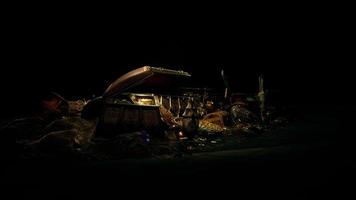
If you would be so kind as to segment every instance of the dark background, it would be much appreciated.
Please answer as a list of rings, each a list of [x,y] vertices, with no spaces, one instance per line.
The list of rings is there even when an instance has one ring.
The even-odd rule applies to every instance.
[[[34,103],[44,92],[55,91],[69,99],[88,98],[94,94],[99,96],[111,82],[128,71],[144,65],[148,65],[186,70],[192,74],[194,85],[206,87],[223,87],[219,71],[224,68],[229,77],[233,90],[237,92],[256,92],[258,74],[265,73],[267,89],[278,92],[283,99],[293,104],[309,105],[308,109],[301,109],[301,113],[320,104],[338,105],[328,107],[318,106],[310,111],[313,118],[295,131],[308,141],[313,139],[314,135],[327,135],[327,142],[337,142],[337,146],[327,146],[318,151],[285,160],[271,157],[269,163],[262,159],[252,169],[248,161],[241,168],[238,162],[233,165],[214,166],[216,162],[201,163],[201,178],[191,182],[195,177],[181,176],[185,184],[167,189],[176,195],[182,187],[201,193],[196,182],[203,182],[211,186],[204,189],[206,195],[215,194],[220,197],[230,191],[239,196],[244,190],[235,185],[242,185],[252,191],[247,194],[265,194],[254,187],[270,190],[272,194],[281,193],[286,188],[293,191],[286,196],[293,196],[295,191],[305,184],[319,186],[317,191],[329,196],[327,192],[331,191],[341,195],[334,189],[340,185],[354,186],[341,179],[347,177],[350,181],[354,176],[354,168],[343,166],[349,164],[353,154],[351,135],[353,110],[345,106],[352,103],[354,87],[352,69],[355,65],[353,56],[355,43],[353,27],[354,22],[350,12],[338,9],[335,5],[323,9],[324,3],[316,6],[306,5],[301,9],[296,5],[255,5],[247,9],[241,6],[227,6],[223,9],[215,4],[208,8],[204,4],[196,7],[172,5],[163,9],[159,4],[154,11],[152,5],[141,10],[137,5],[128,10],[122,6],[112,6],[113,10],[87,9],[83,5],[75,8],[68,4],[67,9],[54,11],[54,7],[48,7],[39,11],[25,7],[26,12],[22,13],[17,4],[16,11],[3,18],[12,26],[3,31],[10,31],[10,37],[1,38],[10,46],[4,49],[1,72],[1,118],[8,118],[25,113],[30,110]],[[53,171],[58,177],[64,175],[62,180],[79,171],[84,171],[88,181],[94,189],[83,189],[90,194],[96,189],[100,196],[104,194],[98,187],[105,187],[104,191],[108,191],[106,177],[116,181],[109,190],[118,191],[117,184],[126,184],[119,175],[112,177],[111,171],[119,171],[114,166],[107,171],[98,170],[94,172],[90,169],[71,170],[68,176],[62,169]],[[77,189],[77,185],[70,188],[70,192],[59,190],[46,182],[49,191],[41,186],[33,185],[34,190],[26,185],[25,195],[41,193],[56,194],[69,193]],[[156,187],[150,180],[157,180],[156,173],[145,184],[129,177],[135,190],[142,185]],[[195,176],[194,165],[186,164],[186,170]],[[8,171],[2,170],[9,178],[4,180],[18,181]],[[34,179],[26,179],[26,183],[36,182],[37,174],[33,172]],[[231,176],[230,172],[234,172],[233,184],[226,183]],[[212,176],[220,181],[214,183],[211,179],[211,171],[218,172]],[[73,184],[77,181],[77,174],[70,179]],[[50,182],[61,182],[49,175]],[[16,186],[12,195],[21,193]],[[283,185],[282,189],[276,186],[273,181]],[[221,171],[226,171],[225,176],[220,176]],[[156,190],[148,192],[157,196]],[[316,182],[309,181],[316,175]],[[316,129],[311,123],[318,122]],[[60,186],[67,185],[69,178]],[[172,186],[162,181],[161,185]],[[331,133],[324,134],[328,128]],[[165,178],[167,174],[158,174]],[[95,181],[95,177],[100,177],[99,181]],[[95,174],[94,178],[86,175]],[[139,194],[147,195],[140,190]],[[189,195],[183,192],[184,198]],[[191,186],[185,186],[189,181]]]
[[[229,78],[233,90],[237,92],[256,92],[258,74],[265,74],[266,88],[279,94],[289,101],[303,104],[314,103],[345,103],[351,101],[353,75],[350,68],[354,65],[351,58],[353,45],[352,30],[347,13],[326,15],[322,14],[290,13],[286,12],[276,14],[257,16],[252,13],[243,15],[232,12],[221,12],[210,15],[196,15],[182,18],[183,13],[175,13],[173,18],[167,17],[170,11],[160,14],[145,13],[135,17],[139,10],[133,13],[115,16],[105,15],[88,17],[88,15],[68,16],[62,12],[57,15],[38,15],[34,14],[29,17],[22,17],[15,23],[10,41],[9,62],[3,63],[2,84],[4,113],[12,113],[30,106],[29,102],[47,91],[56,91],[68,99],[89,98],[93,95],[100,95],[109,84],[118,77],[131,70],[146,65],[186,70],[193,75],[194,86],[223,88],[223,83],[219,70],[224,69]]]

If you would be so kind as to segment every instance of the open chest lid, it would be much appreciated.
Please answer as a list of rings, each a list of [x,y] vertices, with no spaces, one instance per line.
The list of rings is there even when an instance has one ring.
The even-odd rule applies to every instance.
[[[173,87],[177,84],[177,79],[183,79],[187,77],[192,77],[189,73],[183,71],[152,67],[148,66],[146,66],[133,70],[127,73],[120,77],[111,84],[106,90],[103,95],[103,97],[113,97],[124,92],[132,91],[139,92],[151,90],[166,90]]]

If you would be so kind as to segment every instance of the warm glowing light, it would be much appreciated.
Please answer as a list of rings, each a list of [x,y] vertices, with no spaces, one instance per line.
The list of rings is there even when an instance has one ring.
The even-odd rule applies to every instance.
[[[181,130],[179,133],[179,136],[182,136],[180,137],[184,136],[183,132]]]

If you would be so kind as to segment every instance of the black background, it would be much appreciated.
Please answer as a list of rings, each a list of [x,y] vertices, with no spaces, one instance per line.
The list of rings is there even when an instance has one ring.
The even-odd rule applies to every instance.
[[[79,6],[69,12],[65,9],[56,11],[51,7],[38,12],[29,8],[26,13],[13,13],[4,18],[11,26],[8,30],[11,36],[2,38],[8,44],[3,55],[1,74],[1,116],[5,118],[20,114],[28,110],[32,102],[48,91],[56,91],[68,99],[87,98],[93,95],[100,95],[113,80],[130,70],[146,65],[186,70],[192,74],[195,85],[222,88],[223,84],[219,71],[225,68],[235,92],[256,92],[258,75],[264,72],[266,79],[266,87],[272,91],[280,91],[283,96],[294,103],[305,104],[351,104],[354,88],[352,67],[355,66],[353,57],[354,41],[353,23],[351,13],[333,8],[324,9],[319,5],[312,8],[308,5],[303,9],[292,10],[290,6],[272,9],[252,7],[246,12],[245,7],[231,6],[226,9],[213,5],[209,9],[201,5],[197,7],[172,5],[170,9],[157,7],[154,11],[150,8],[139,9],[135,6],[129,12],[125,7],[115,6],[113,10],[87,9]],[[296,165],[290,173],[303,173]],[[265,184],[275,189],[268,181],[275,179],[272,174]],[[103,183],[93,181],[94,187]],[[259,185],[251,179],[250,185]],[[220,188],[226,186],[219,181]],[[281,173],[275,176],[285,176]],[[330,154],[323,154],[326,158]]]
[[[40,13],[33,12],[28,15],[9,16],[8,19],[17,18],[11,23],[9,42],[10,46],[6,51],[1,82],[5,110],[21,110],[28,105],[28,100],[48,91],[56,91],[68,99],[89,98],[93,95],[100,95],[109,84],[118,77],[131,70],[146,65],[186,70],[192,74],[195,86],[223,88],[223,83],[219,70],[224,69],[229,78],[233,90],[237,92],[256,92],[258,75],[262,73],[266,76],[266,89],[279,92],[287,99],[299,103],[350,102],[353,89],[352,50],[354,42],[350,17],[348,11],[343,13],[326,10],[272,10],[241,12],[232,8],[224,10],[220,7],[200,8],[181,7],[177,6],[172,10],[168,9],[148,10],[133,9],[130,13],[118,11],[112,12],[95,12],[83,9],[66,12],[48,10]]]

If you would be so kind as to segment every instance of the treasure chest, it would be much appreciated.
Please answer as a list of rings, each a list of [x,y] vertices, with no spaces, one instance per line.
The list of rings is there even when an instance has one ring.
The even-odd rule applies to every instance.
[[[164,124],[161,117],[159,108],[162,102],[158,94],[173,92],[171,90],[177,87],[178,84],[191,75],[188,72],[145,66],[132,71],[122,76],[112,83],[106,90],[102,97],[103,105],[100,114],[99,123],[97,129],[97,134],[105,136],[114,136],[121,133],[126,133],[144,130],[154,134],[161,134],[163,129]]]

